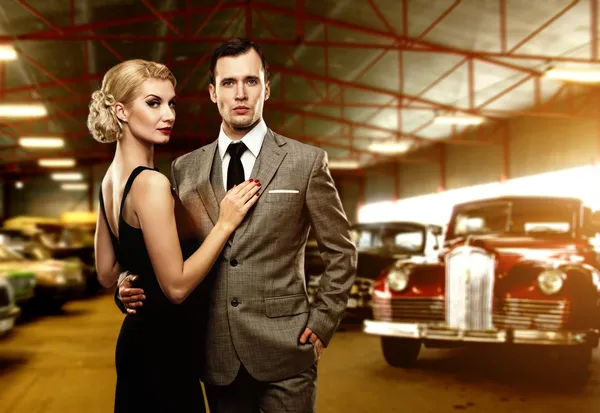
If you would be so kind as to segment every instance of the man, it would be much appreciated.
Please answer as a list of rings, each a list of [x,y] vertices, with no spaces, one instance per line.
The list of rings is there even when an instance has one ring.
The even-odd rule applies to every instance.
[[[258,179],[262,185],[259,200],[236,231],[213,269],[213,277],[210,282],[210,310],[205,335],[205,367],[202,379],[207,384],[211,413],[276,412],[314,412],[316,404],[317,362],[330,341],[345,309],[356,270],[356,250],[351,240],[349,225],[327,166],[327,154],[322,150],[281,136],[268,129],[262,117],[264,103],[269,97],[268,67],[261,49],[250,40],[234,39],[220,46],[214,53],[211,63],[209,93],[223,120],[218,140],[175,160],[172,165],[172,178],[175,189],[200,239],[204,239],[217,221],[219,204],[228,189],[246,179]],[[310,227],[314,232],[326,265],[315,302],[309,305],[305,287],[304,268],[304,249]],[[119,293],[130,313],[140,306],[139,297],[143,293],[127,280],[120,285]]]

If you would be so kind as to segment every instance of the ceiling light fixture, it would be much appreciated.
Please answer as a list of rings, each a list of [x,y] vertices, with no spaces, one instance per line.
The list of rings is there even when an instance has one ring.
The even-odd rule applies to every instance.
[[[61,185],[61,189],[67,191],[81,191],[86,190],[88,189],[88,185],[84,183],[73,183],[69,184],[63,184]]]
[[[369,146],[369,151],[376,152],[384,154],[394,154],[403,153],[409,150],[411,146],[411,142],[396,142],[378,143],[374,143]]]
[[[44,105],[40,104],[9,104],[5,103],[0,105],[0,117],[13,118],[36,117],[43,117],[48,114],[47,110]]]
[[[70,158],[67,158],[63,159],[42,159],[38,160],[38,165],[42,167],[71,167],[75,166],[76,162],[75,159]]]
[[[17,59],[17,53],[15,49],[12,46],[8,45],[0,45],[0,61],[4,61],[15,60]]]
[[[23,147],[34,148],[59,148],[64,146],[64,142],[63,138],[41,137],[23,137],[19,139],[19,145]]]
[[[573,82],[582,83],[600,83],[600,69],[591,69],[555,68],[551,68],[544,72],[544,76],[551,79]]]
[[[74,172],[72,173],[55,173],[51,174],[51,179],[55,181],[79,181],[83,179],[83,174],[78,172]]]
[[[337,161],[333,160],[329,162],[329,169],[339,170],[342,169],[358,169],[360,165],[358,161],[352,160],[339,160]]]
[[[484,122],[484,118],[479,116],[467,115],[439,115],[434,118],[434,124],[445,125],[462,125],[466,126],[473,125],[478,125]]]

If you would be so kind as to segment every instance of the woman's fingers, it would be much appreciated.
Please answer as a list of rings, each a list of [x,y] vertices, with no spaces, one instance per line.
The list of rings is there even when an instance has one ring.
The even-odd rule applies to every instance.
[[[250,199],[254,198],[258,198],[254,195],[256,195],[260,189],[260,184],[258,184],[249,189],[241,198],[241,200],[243,204],[247,203]]]
[[[255,193],[251,196],[250,195],[250,199],[246,201],[242,208],[242,211],[245,213],[258,201],[259,197],[258,193],[257,192],[253,192]]]

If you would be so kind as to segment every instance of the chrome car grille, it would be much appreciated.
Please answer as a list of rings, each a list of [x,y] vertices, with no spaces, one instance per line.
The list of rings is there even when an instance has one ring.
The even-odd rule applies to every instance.
[[[11,302],[10,293],[7,286],[3,285],[1,286],[0,287],[0,308],[4,308],[10,306]]]
[[[376,294],[373,298],[372,305],[374,319],[382,321],[409,322],[436,323],[443,323],[445,310],[443,298],[408,298],[398,299],[378,298]]]
[[[570,313],[570,306],[568,302],[564,301],[535,300],[527,299],[518,299],[510,298],[502,300],[496,300],[493,318],[495,326],[500,329],[512,328],[525,329],[552,330],[557,330],[563,327]]]
[[[494,329],[492,316],[494,277],[494,257],[482,249],[467,246],[457,248],[446,256],[446,323],[448,327],[457,329],[486,331]]]

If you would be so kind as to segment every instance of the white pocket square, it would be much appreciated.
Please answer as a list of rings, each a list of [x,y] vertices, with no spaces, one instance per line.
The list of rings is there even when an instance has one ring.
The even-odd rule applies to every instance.
[[[267,192],[272,194],[283,193],[291,193],[295,194],[300,192],[297,190],[290,190],[282,189],[278,189],[276,190],[270,190]]]

